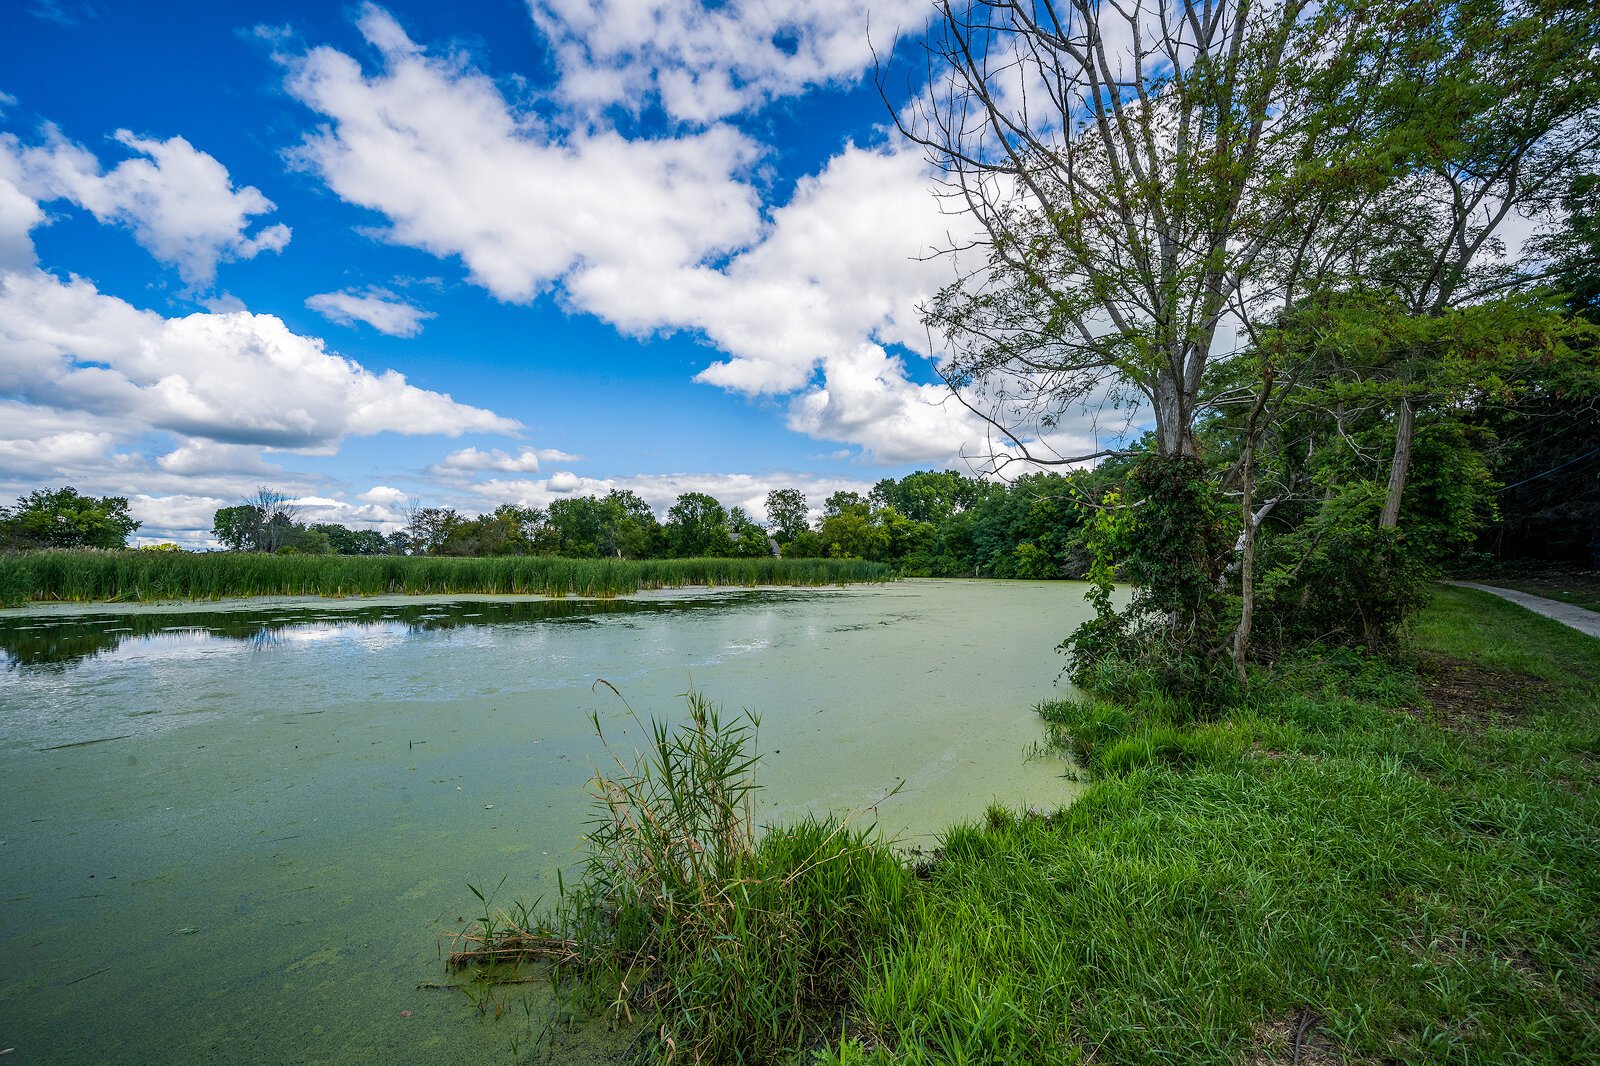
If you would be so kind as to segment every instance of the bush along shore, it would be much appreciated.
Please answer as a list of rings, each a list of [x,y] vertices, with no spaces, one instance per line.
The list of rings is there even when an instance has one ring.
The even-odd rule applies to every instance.
[[[1600,1062],[1600,773],[1600,643],[1481,593],[1443,589],[1393,658],[1307,653],[1255,671],[1245,698],[1196,717],[1130,675],[1104,671],[1097,694],[1040,707],[1056,742],[1072,750],[1092,784],[1071,807],[1051,813],[991,810],[982,823],[957,828],[916,865],[849,825],[810,822],[757,834],[749,818],[750,722],[728,722],[696,696],[686,725],[656,728],[653,755],[597,780],[600,809],[585,870],[551,914],[486,914],[452,962],[482,978],[513,972],[505,964],[541,959],[565,994],[601,1014],[640,1021],[642,1059],[680,1062],[989,1063]],[[554,1022],[533,1035],[557,1042]]]
[[[33,601],[95,602],[104,601],[216,600],[230,597],[419,595],[456,593],[610,597],[650,589],[685,586],[818,586],[891,580],[892,570],[882,563],[845,559],[701,558],[640,560],[567,558],[548,556],[475,558],[384,556],[325,556],[89,550],[85,549],[0,555],[0,605],[17,606]]]

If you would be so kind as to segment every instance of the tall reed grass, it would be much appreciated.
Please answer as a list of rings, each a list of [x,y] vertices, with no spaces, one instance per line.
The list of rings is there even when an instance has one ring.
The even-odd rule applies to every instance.
[[[700,694],[690,692],[687,719],[675,725],[651,720],[649,750],[632,763],[616,757],[615,772],[597,774],[593,784],[599,813],[587,837],[588,855],[578,884],[564,887],[555,912],[540,919],[524,907],[486,914],[466,936],[467,948],[451,958],[458,969],[529,959],[555,963],[556,977],[584,1007],[646,1021],[653,1061],[709,1063],[777,1062],[805,1045],[837,1038],[862,960],[901,926],[901,903],[915,880],[892,850],[843,820],[810,820],[758,834],[753,813],[756,718],[725,716]]]
[[[885,564],[856,560],[754,558],[704,558],[648,560],[575,559],[546,556],[474,558],[412,557],[286,556],[246,553],[195,553],[73,550],[33,552],[0,556],[0,605],[15,606],[31,601],[113,601],[208,600],[253,596],[354,596],[463,593],[609,597],[650,589],[686,586],[817,586],[891,580],[892,572]]]

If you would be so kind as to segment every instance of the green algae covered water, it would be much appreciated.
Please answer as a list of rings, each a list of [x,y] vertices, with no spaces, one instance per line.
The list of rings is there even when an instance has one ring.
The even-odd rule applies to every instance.
[[[690,685],[729,708],[761,715],[760,820],[771,823],[809,812],[856,811],[908,845],[927,845],[950,823],[978,818],[987,804],[1061,806],[1075,791],[1063,765],[1033,751],[1042,734],[1032,704],[1061,694],[1054,644],[1088,615],[1081,584],[913,581],[845,590],[684,591],[604,601],[455,597],[440,600],[244,601],[225,607],[0,611],[0,1049],[9,1063],[273,1063],[510,1062],[528,1018],[479,1013],[466,996],[418,987],[446,980],[439,939],[482,911],[468,884],[507,901],[554,895],[557,869],[571,867],[590,806],[585,783],[605,758],[589,716],[599,713],[614,747],[631,745],[637,730],[606,681],[643,717],[679,717]]]

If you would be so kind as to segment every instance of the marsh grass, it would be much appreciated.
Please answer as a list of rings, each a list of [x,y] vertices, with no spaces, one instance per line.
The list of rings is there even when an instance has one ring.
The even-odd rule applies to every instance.
[[[640,723],[650,745],[634,762],[611,750],[614,766],[594,779],[597,815],[586,837],[588,855],[576,884],[563,883],[555,911],[534,917],[528,911],[488,913],[467,934],[450,964],[461,971],[531,960],[552,964],[551,977],[578,1007],[643,1024],[652,1057],[662,1062],[763,1063],[839,1034],[858,960],[899,926],[898,906],[913,881],[898,857],[865,831],[840,820],[809,820],[762,835],[753,820],[758,720],[750,714],[726,716],[699,693],[690,692],[685,721]]]
[[[15,606],[32,601],[98,602],[143,602],[169,600],[216,600],[230,597],[419,595],[457,593],[609,597],[650,589],[687,586],[818,586],[891,580],[887,565],[859,560],[752,558],[663,559],[659,560],[573,559],[550,556],[471,558],[425,557],[280,556],[254,553],[203,553],[71,550],[0,555],[0,605]]]

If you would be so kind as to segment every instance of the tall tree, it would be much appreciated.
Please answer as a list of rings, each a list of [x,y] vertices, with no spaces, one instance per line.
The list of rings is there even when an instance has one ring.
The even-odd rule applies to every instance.
[[[267,486],[258,486],[255,492],[236,506],[220,509],[214,514],[213,535],[230,550],[243,551],[272,552],[294,545],[306,530],[299,520],[301,509],[289,495]]]
[[[878,507],[892,507],[906,518],[916,522],[937,522],[971,506],[988,491],[983,483],[953,470],[915,472],[898,480],[882,478],[871,491],[871,501]]]
[[[665,534],[672,556],[679,557],[724,556],[730,553],[732,545],[728,522],[728,513],[719,501],[707,494],[690,492],[680,495],[668,513]]]
[[[606,526],[603,542],[606,554],[621,558],[646,558],[658,554],[662,535],[660,525],[648,504],[632,490],[611,490],[603,500],[606,510]]]
[[[942,372],[956,395],[995,427],[998,461],[1073,462],[1106,452],[1061,455],[1031,442],[1078,404],[1148,404],[1154,415],[1156,452],[1163,456],[1194,455],[1193,425],[1223,319],[1260,295],[1249,283],[1262,255],[1302,233],[1305,197],[1328,190],[1327,159],[1349,132],[1327,118],[1329,108],[1344,100],[1358,48],[1354,8],[1297,1],[1210,0],[1185,5],[1113,4],[1087,0],[939,0],[929,92],[920,106],[896,114],[902,133],[925,148],[942,175],[944,194],[979,223],[984,263],[941,292],[927,309],[928,323],[943,334],[952,353]]]
[[[1514,223],[1552,217],[1594,168],[1600,143],[1600,7],[1572,0],[1457,0],[1428,7],[1429,18],[1406,25],[1401,46],[1393,50],[1380,121],[1388,122],[1401,178],[1389,189],[1384,255],[1368,258],[1374,282],[1396,293],[1409,316],[1436,321],[1538,281],[1541,274],[1504,255],[1503,233]],[[1398,351],[1392,374],[1396,387],[1395,440],[1380,525],[1391,528],[1398,524],[1420,406],[1452,398],[1432,387],[1439,362],[1463,358],[1448,342],[1450,331],[1412,327],[1421,340]]]
[[[39,489],[20,497],[12,509],[0,508],[0,546],[17,549],[90,547],[107,549],[125,547],[127,538],[142,524],[131,518],[126,497],[95,497],[82,495],[71,485],[56,490]]]
[[[766,507],[769,527],[774,537],[781,545],[790,543],[809,529],[808,505],[805,495],[798,489],[786,488],[769,491],[766,500]]]
[[[467,521],[452,508],[418,507],[411,510],[406,529],[412,553],[422,555],[465,555],[472,554],[462,537]]]

